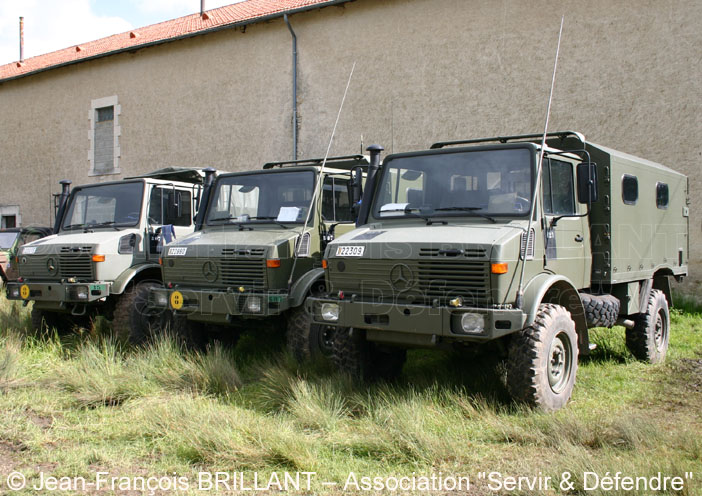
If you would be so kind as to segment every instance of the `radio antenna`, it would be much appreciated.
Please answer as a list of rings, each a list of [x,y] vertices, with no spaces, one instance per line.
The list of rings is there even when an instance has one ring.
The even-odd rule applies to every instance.
[[[536,204],[536,200],[541,180],[542,168],[550,115],[552,100],[554,89],[559,55],[564,21],[564,14],[561,20],[552,78],[550,91],[547,106],[544,130],[541,142],[536,176],[531,199],[531,205],[522,258],[521,268],[516,300],[516,308],[521,309],[523,305],[523,299],[524,293],[523,282],[529,242],[531,235],[531,231]]]
[[[297,254],[298,249],[302,244],[312,213],[313,208],[322,186],[323,175],[331,148],[342,110],[344,105],[356,64],[354,61],[342,99],[332,131],[326,152],[319,171],[316,184],[309,206],[307,214],[302,230],[297,238],[294,245],[293,258],[293,262],[288,283],[288,290],[290,290],[298,257]]]

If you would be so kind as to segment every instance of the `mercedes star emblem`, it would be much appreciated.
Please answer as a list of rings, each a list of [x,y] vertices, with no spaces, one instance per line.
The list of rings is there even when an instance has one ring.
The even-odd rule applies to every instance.
[[[404,291],[410,288],[414,285],[414,274],[408,265],[400,263],[393,266],[390,272],[390,281],[393,288],[399,291]]]
[[[202,271],[203,275],[208,282],[212,282],[217,279],[218,271],[217,267],[215,263],[211,261],[207,261],[203,264]]]

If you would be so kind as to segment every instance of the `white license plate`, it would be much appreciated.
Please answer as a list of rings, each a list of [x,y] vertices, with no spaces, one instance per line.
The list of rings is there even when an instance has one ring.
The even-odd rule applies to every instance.
[[[182,256],[186,255],[187,249],[187,247],[170,247],[168,251],[168,255],[171,256]]]
[[[343,257],[359,257],[363,255],[365,247],[363,246],[339,246],[336,252],[336,256]]]
[[[36,247],[23,247],[22,253],[26,255],[27,254],[35,254],[36,250]]]

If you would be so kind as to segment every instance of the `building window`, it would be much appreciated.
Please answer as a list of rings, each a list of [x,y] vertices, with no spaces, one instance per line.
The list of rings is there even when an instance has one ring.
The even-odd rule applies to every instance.
[[[0,228],[12,228],[21,226],[21,218],[19,210],[19,206],[15,205],[0,205]]]
[[[90,165],[90,176],[98,175],[117,174],[121,172],[119,166],[121,129],[119,125],[119,116],[122,108],[118,104],[117,96],[92,100],[89,117],[90,127],[89,135],[90,139],[89,161]]]
[[[628,205],[635,205],[638,199],[638,180],[636,176],[625,174],[622,179],[622,198],[624,203]]]
[[[669,189],[667,184],[658,182],[656,186],[656,200],[657,208],[662,209],[667,209],[669,202]]]
[[[14,215],[3,215],[1,218],[1,222],[0,227],[5,228],[13,228],[17,227],[16,222],[16,216]]]

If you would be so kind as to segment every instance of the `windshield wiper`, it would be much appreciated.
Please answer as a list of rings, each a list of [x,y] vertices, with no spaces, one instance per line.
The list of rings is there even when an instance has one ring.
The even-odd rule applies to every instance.
[[[74,224],[71,224],[67,226],[64,226],[60,229],[65,230],[71,230],[85,227],[86,226],[82,223],[78,223]]]
[[[407,216],[413,217],[420,218],[426,221],[426,225],[431,225],[435,223],[443,224],[444,225],[448,225],[448,222],[444,220],[439,220],[433,219],[429,216],[423,215],[416,213],[411,212],[411,210],[419,210],[418,208],[404,207],[406,208],[398,209],[383,210],[379,213],[390,212],[403,212]]]
[[[484,218],[492,222],[492,223],[496,223],[497,221],[495,218],[483,213],[478,212],[476,211],[482,210],[482,207],[445,207],[441,208],[438,208],[434,211],[462,211],[473,212],[474,215]]]
[[[107,222],[103,222],[94,224],[85,225],[84,232],[89,232],[90,228],[103,227],[111,227],[117,231],[121,230],[116,226],[114,221],[105,221]]]
[[[211,219],[208,220],[208,223],[212,222],[225,221],[231,221],[235,219],[238,219],[238,216],[227,216],[225,217],[219,217]],[[238,225],[240,231],[242,231],[246,229],[251,230],[253,230],[253,227],[245,225],[244,223],[240,222],[228,222],[228,224]]]
[[[286,229],[290,229],[288,228],[290,227],[277,220],[277,217],[269,216],[253,216],[255,217],[250,217],[250,219],[257,220],[269,220],[278,225]]]

